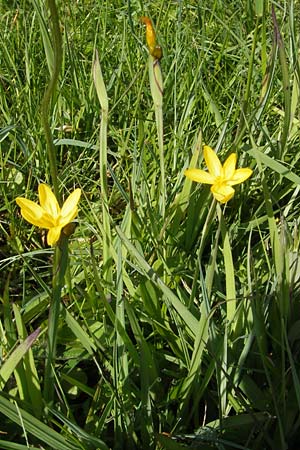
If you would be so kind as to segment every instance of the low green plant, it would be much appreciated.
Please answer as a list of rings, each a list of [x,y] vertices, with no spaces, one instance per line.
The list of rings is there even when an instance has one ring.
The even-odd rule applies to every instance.
[[[284,449],[297,447],[300,426],[299,351],[299,165],[299,34],[296,26],[300,13],[298,2],[205,2],[100,2],[23,1],[16,3],[3,2],[0,7],[2,28],[0,93],[1,235],[1,297],[0,320],[1,352],[0,381],[1,448],[90,449]],[[74,234],[47,243],[44,231],[25,222],[14,199],[24,197],[35,201],[37,187],[46,183],[52,187],[60,208],[62,195],[80,188],[82,193]],[[237,154],[239,168],[250,167],[253,175],[222,203],[206,185],[196,184],[183,174],[189,169],[195,174],[204,169],[203,146],[213,147],[222,163]],[[146,37],[141,19],[156,32],[154,43]],[[219,176],[209,164],[213,188],[219,188]],[[156,38],[164,52],[158,59]],[[231,182],[233,175],[221,179]]]

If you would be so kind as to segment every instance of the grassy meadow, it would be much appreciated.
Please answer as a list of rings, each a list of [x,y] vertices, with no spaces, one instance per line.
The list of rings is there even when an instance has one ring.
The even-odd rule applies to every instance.
[[[77,1],[3,0],[0,4],[0,340],[0,449],[112,450],[211,450],[298,450],[300,437],[300,276],[299,257],[300,125],[299,104],[300,82],[300,4],[298,0],[190,1],[90,0]],[[47,230],[24,221],[15,199],[20,196],[38,203],[38,185],[49,184],[61,206],[73,189],[82,189],[76,219],[62,230],[58,243],[47,245]],[[208,185],[194,182],[183,174],[188,167],[206,169],[202,146],[211,146],[223,164],[230,153],[237,153],[237,168],[252,168],[252,177],[234,187],[236,195],[225,204],[215,200]],[[149,55],[142,16],[151,18],[163,56],[160,61]]]

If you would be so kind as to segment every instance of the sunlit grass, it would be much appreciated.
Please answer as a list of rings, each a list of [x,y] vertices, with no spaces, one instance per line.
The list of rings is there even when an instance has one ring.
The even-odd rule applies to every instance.
[[[54,62],[49,14],[40,0],[28,1],[1,3],[0,143],[1,191],[0,227],[1,283],[0,335],[1,339],[0,382],[1,448],[94,449],[166,449],[203,448],[277,449],[293,448],[298,443],[300,395],[299,372],[299,168],[299,35],[297,26],[300,14],[298,2],[239,2],[126,2],[58,2],[62,38],[62,67],[48,115],[57,155],[58,188],[65,198],[76,188],[82,188],[76,231],[69,239],[69,261],[62,287],[53,378],[54,402],[43,392],[54,250],[46,245],[46,232],[23,221],[14,198],[21,196],[34,200],[39,183],[51,183],[46,139],[41,120],[41,104]],[[252,167],[252,178],[235,187],[235,196],[225,205],[215,202],[207,185],[196,184],[183,175],[186,168],[203,168],[203,144],[213,147],[222,162],[233,152],[238,154],[238,167]],[[164,88],[160,112],[154,105],[148,51],[141,16],[151,17],[164,55],[160,62]]]

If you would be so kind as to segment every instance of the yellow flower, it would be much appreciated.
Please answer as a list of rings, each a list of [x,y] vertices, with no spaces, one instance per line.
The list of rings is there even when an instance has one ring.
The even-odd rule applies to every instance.
[[[45,228],[49,230],[47,236],[47,241],[48,245],[54,245],[59,239],[61,234],[61,230],[75,218],[78,212],[77,204],[78,204],[81,194],[81,189],[75,189],[66,200],[61,209],[59,206],[58,201],[48,185],[44,184],[40,184],[38,188],[39,198],[40,205],[32,201],[22,197],[17,197],[16,202],[21,209],[21,214],[26,221],[41,228]]]
[[[159,60],[163,57],[162,48],[158,45],[156,45],[156,34],[151,21],[148,17],[144,16],[139,20],[146,25],[146,40],[149,51],[149,52],[155,59]]]
[[[219,203],[226,203],[233,197],[235,192],[232,186],[243,182],[252,175],[252,170],[249,168],[236,169],[237,155],[234,153],[230,154],[223,166],[215,152],[208,146],[204,146],[204,158],[209,172],[199,169],[188,169],[185,171],[185,175],[192,180],[200,183],[211,184],[211,192]]]

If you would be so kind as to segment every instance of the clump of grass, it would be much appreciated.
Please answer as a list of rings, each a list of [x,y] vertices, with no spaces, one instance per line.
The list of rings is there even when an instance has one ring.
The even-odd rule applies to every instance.
[[[64,449],[101,448],[270,448],[283,450],[296,444],[299,431],[299,286],[299,151],[299,75],[297,19],[300,8],[292,1],[272,10],[267,2],[243,3],[213,2],[209,5],[145,3],[119,2],[57,3],[62,34],[62,67],[48,117],[56,152],[57,180],[66,191],[79,186],[84,193],[76,231],[69,241],[70,256],[61,295],[57,333],[57,351],[53,367],[55,390],[52,404],[43,392],[45,355],[53,250],[46,247],[42,231],[23,223],[13,199],[36,192],[37,185],[50,179],[46,142],[40,119],[40,106],[51,67],[51,37],[47,33],[52,19],[43,3],[36,1],[31,15],[25,1],[13,7],[7,2],[0,5],[2,31],[0,95],[1,231],[1,374],[1,448],[23,447]],[[250,180],[237,188],[234,198],[225,206],[214,204],[208,187],[194,184],[183,176],[186,167],[203,167],[203,143],[215,148],[222,162],[231,151],[238,152],[239,166],[250,166],[254,172]],[[151,17],[164,55],[160,63],[164,81],[163,104],[159,115],[155,109],[148,79],[148,53],[140,16]],[[101,78],[102,97],[95,87]],[[91,71],[97,49],[99,57]]]

